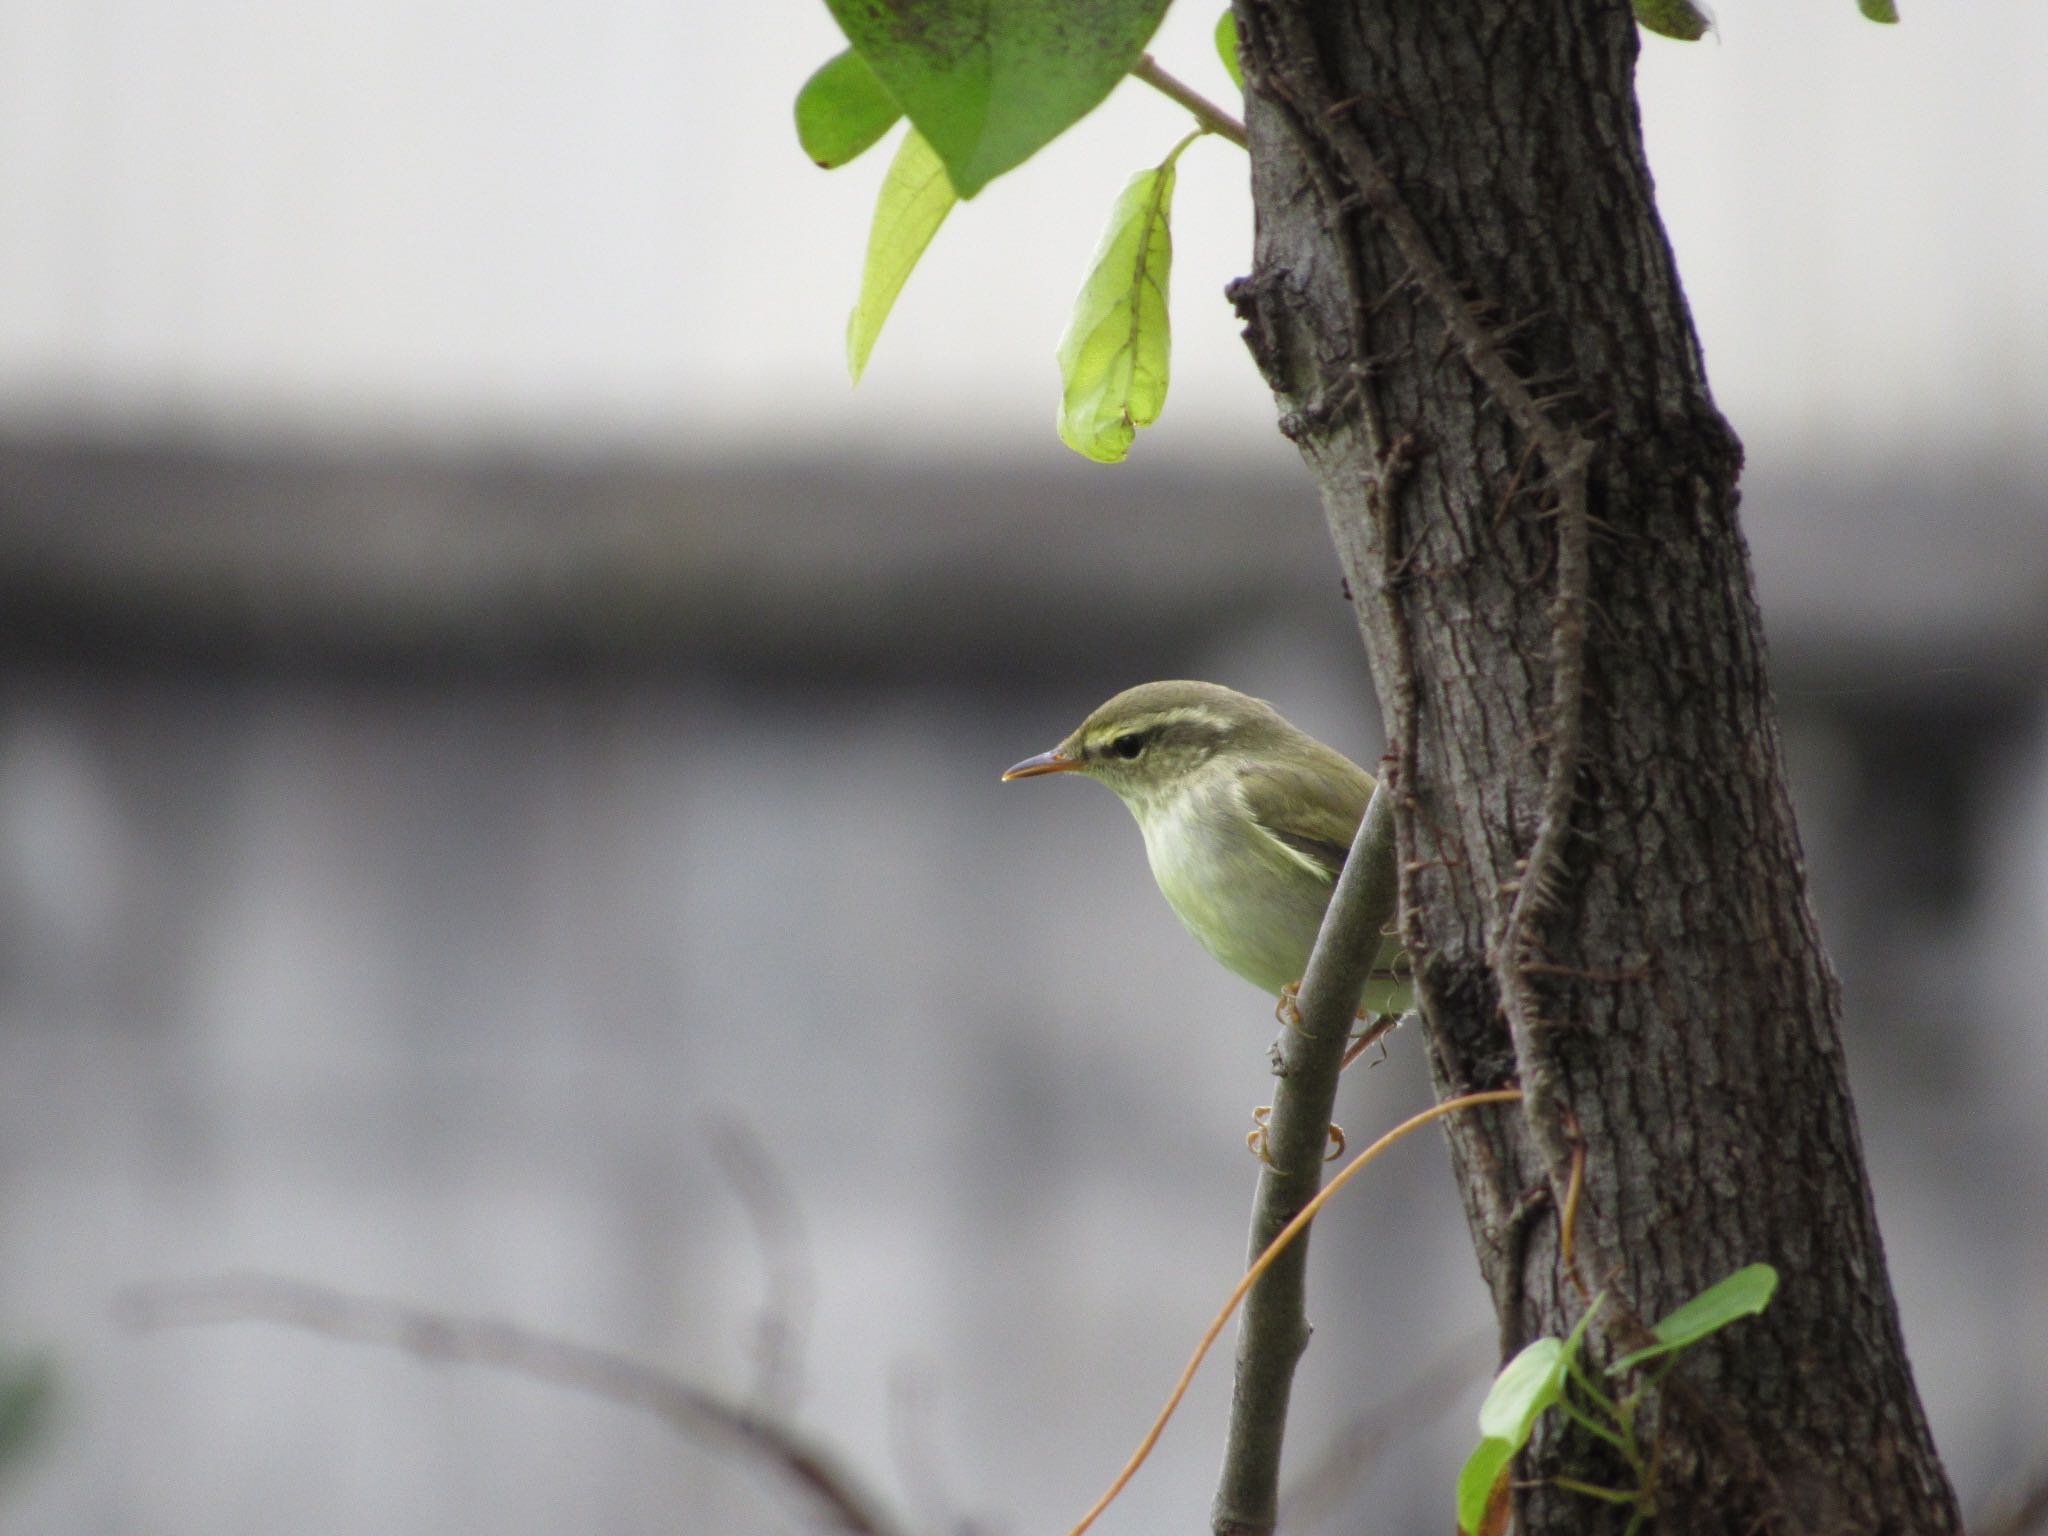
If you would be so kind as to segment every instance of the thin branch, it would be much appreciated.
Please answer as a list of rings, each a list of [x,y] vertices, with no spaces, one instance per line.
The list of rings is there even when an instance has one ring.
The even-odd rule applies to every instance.
[[[1560,1216],[1559,1254],[1565,1271],[1576,1287],[1582,1300],[1589,1295],[1588,1289],[1577,1265],[1576,1246],[1576,1222],[1584,1183],[1585,1149],[1582,1140],[1574,1139],[1570,1177]]]
[[[407,1306],[280,1277],[245,1274],[137,1286],[117,1296],[114,1311],[128,1326],[148,1330],[245,1322],[267,1322],[347,1342],[394,1349],[425,1359],[486,1367],[551,1383],[654,1415],[690,1441],[716,1444],[745,1453],[811,1497],[833,1528],[860,1536],[907,1536],[830,1452],[797,1430],[631,1358],[536,1333],[513,1324]]]
[[[1344,1054],[1355,1012],[1397,901],[1392,795],[1383,782],[1375,788],[1332,895],[1297,998],[1300,1025],[1280,1037],[1272,1116],[1266,1126],[1267,1165],[1259,1182],[1250,1234],[1250,1255],[1255,1261],[1316,1195],[1322,1181],[1324,1153]],[[1217,1534],[1271,1531],[1277,1514],[1279,1469],[1292,1376],[1308,1337],[1304,1298],[1308,1244],[1294,1245],[1249,1294],[1240,1328],[1230,1418],[1223,1467],[1210,1518]]]
[[[1132,76],[1153,87],[1191,112],[1204,129],[1227,139],[1242,149],[1248,149],[1247,130],[1242,122],[1163,69],[1149,53],[1143,53],[1130,72]]]

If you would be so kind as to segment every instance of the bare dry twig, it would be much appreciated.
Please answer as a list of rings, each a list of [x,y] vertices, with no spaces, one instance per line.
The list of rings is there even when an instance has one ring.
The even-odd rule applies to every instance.
[[[469,1317],[370,1298],[315,1284],[261,1274],[235,1274],[136,1286],[117,1296],[115,1315],[134,1329],[151,1330],[262,1321],[346,1342],[395,1349],[420,1358],[497,1369],[579,1391],[620,1406],[651,1413],[685,1438],[741,1451],[808,1496],[832,1527],[859,1536],[907,1536],[907,1532],[827,1449],[799,1431],[630,1357],[550,1337],[500,1320]]]

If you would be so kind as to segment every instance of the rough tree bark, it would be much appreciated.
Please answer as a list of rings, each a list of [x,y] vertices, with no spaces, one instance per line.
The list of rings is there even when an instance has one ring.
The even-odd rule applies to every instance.
[[[1500,1315],[1503,1353],[1574,1322],[1591,1288],[1610,1288],[1595,1353],[1628,1348],[1651,1320],[1744,1263],[1770,1261],[1783,1278],[1770,1310],[1693,1350],[1657,1397],[1657,1532],[1957,1531],[1961,1526],[1904,1354],[1844,1074],[1838,992],[1809,909],[1736,492],[1741,449],[1716,410],[1650,187],[1632,89],[1637,36],[1627,0],[1236,0],[1246,59],[1257,234],[1255,272],[1233,289],[1253,352],[1320,487],[1385,710],[1394,768],[1405,931],[1418,964],[1432,1066],[1444,1095],[1521,1083],[1526,1112],[1469,1117],[1448,1132],[1480,1263]],[[1521,1460],[1514,1506],[1523,1532],[1622,1530],[1631,1512],[1545,1482],[1556,1473],[1611,1486],[1623,1477],[1583,1434],[1548,1428]],[[1575,1253],[1561,1253],[1559,1210],[1582,1158]]]

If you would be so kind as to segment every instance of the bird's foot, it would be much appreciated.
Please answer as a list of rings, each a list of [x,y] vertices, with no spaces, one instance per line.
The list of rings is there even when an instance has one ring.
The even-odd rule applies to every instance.
[[[1295,981],[1286,984],[1281,990],[1274,1009],[1276,1022],[1297,1033],[1302,1030],[1302,1020],[1298,1000],[1301,982]]]
[[[1275,1167],[1269,1154],[1268,1141],[1268,1130],[1272,1107],[1267,1104],[1253,1109],[1254,1129],[1246,1134],[1247,1149],[1267,1167]],[[1325,1155],[1324,1162],[1335,1161],[1343,1156],[1347,1145],[1347,1139],[1341,1127],[1333,1123],[1326,1129],[1331,1148]]]
[[[1271,1105],[1261,1105],[1254,1108],[1252,1112],[1254,1127],[1245,1137],[1247,1149],[1260,1161],[1268,1167],[1273,1166],[1267,1145],[1268,1125],[1272,1111]]]

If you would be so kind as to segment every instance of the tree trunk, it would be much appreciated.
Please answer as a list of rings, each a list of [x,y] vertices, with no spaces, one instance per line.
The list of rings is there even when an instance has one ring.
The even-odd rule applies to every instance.
[[[1717,412],[1651,192],[1632,87],[1637,33],[1625,0],[1236,1],[1246,60],[1257,235],[1255,272],[1234,289],[1251,348],[1320,487],[1387,716],[1406,936],[1416,958],[1433,1068],[1444,1095],[1521,1083],[1525,1111],[1466,1116],[1449,1133],[1479,1261],[1500,1315],[1503,1353],[1571,1327],[1594,1289],[1610,1293],[1589,1348],[1608,1358],[1643,1337],[1644,1325],[1745,1263],[1769,1261],[1783,1280],[1769,1309],[1690,1350],[1650,1403],[1656,1532],[1958,1531],[1961,1524],[1905,1361],[1843,1067],[1839,996],[1808,903],[1747,553],[1736,515],[1740,447]],[[1550,1483],[1557,1474],[1614,1488],[1628,1477],[1593,1439],[1549,1416],[1518,1468],[1514,1507],[1523,1532],[1623,1530],[1632,1511]],[[1574,1168],[1583,1170],[1571,1251],[1560,1243]]]

